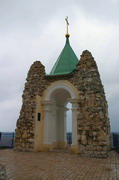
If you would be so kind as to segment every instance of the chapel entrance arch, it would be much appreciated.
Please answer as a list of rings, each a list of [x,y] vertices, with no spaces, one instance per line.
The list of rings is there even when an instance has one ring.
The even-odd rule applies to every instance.
[[[72,147],[77,145],[77,101],[78,96],[75,87],[74,87],[69,83],[57,83],[59,82],[52,84],[46,91],[44,101],[43,100],[44,108],[44,133],[43,144],[51,149],[53,148],[57,148],[61,149],[62,148],[66,148],[67,144],[66,135],[66,113],[68,109],[66,106],[69,101],[72,105]]]

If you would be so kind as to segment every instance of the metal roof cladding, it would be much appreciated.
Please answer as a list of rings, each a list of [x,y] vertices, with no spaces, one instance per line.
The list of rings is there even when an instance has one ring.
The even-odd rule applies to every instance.
[[[53,67],[49,75],[58,75],[71,73],[76,67],[77,63],[78,63],[78,59],[73,50],[71,46],[70,45],[69,39],[69,35],[66,35],[66,43],[56,62]]]

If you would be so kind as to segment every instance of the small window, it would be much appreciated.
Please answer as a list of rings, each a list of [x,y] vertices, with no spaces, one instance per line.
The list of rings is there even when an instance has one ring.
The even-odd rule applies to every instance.
[[[41,119],[41,113],[38,113],[37,118],[38,121],[42,120]]]

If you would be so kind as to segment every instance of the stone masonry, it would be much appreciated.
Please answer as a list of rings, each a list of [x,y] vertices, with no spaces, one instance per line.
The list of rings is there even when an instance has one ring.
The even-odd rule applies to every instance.
[[[77,129],[78,139],[77,138],[78,144],[78,153],[80,156],[95,157],[107,157],[108,153],[107,153],[110,147],[110,140],[109,142],[110,134],[110,128],[108,116],[108,107],[102,83],[101,82],[99,73],[97,67],[96,63],[90,52],[86,50],[83,52],[75,70],[73,72],[66,75],[49,76],[45,74],[45,70],[43,66],[40,61],[36,61],[31,67],[28,73],[22,98],[23,98],[23,103],[21,109],[19,118],[17,121],[16,135],[15,144],[15,149],[21,151],[34,151],[34,133],[36,110],[36,95],[42,96],[46,88],[53,82],[60,80],[67,80],[75,86],[79,94],[78,105],[78,112],[77,121],[78,125]]]
[[[79,94],[79,113],[77,118],[78,124],[78,133],[79,155],[83,156],[100,157],[105,157],[107,156],[107,152],[109,149],[109,144],[110,128],[108,116],[108,108],[102,83],[101,82],[99,73],[97,67],[96,63],[90,52],[86,51],[84,51],[78,64],[73,78],[71,78],[71,82],[77,87]]]
[[[15,149],[22,151],[33,151],[34,145],[34,135],[35,119],[36,101],[36,95],[42,95],[42,94],[44,90],[47,86],[47,81],[45,78],[45,73],[44,66],[38,61],[36,61],[31,67],[28,73],[27,82],[25,83],[25,87],[22,98],[23,98],[23,103],[21,109],[19,118],[17,122],[16,136],[15,145]]]
[[[7,180],[6,173],[6,171],[5,166],[4,166],[0,164],[0,180]]]

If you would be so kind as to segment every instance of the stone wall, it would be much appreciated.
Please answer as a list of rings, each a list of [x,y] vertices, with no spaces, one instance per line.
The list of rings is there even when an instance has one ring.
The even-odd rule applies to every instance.
[[[103,87],[101,82],[99,73],[95,62],[94,59],[89,51],[84,51],[78,64],[75,72],[73,77],[72,77],[70,81],[77,87],[79,94],[79,107],[78,111],[79,111],[77,120],[78,122],[78,143],[79,155],[82,156],[101,157],[105,157],[107,156],[107,152],[109,149],[109,144],[110,128],[108,116],[108,108],[107,104]]]
[[[43,65],[38,61],[36,61],[31,67],[28,73],[27,79],[26,80],[25,87],[22,98],[23,99],[23,103],[21,109],[19,118],[17,121],[17,125],[15,143],[15,149],[19,150],[20,151],[33,151],[34,149],[34,134],[36,115],[36,95],[42,96],[43,92],[47,85],[47,80],[45,80],[45,70]]]
[[[5,166],[1,165],[0,166],[0,180],[7,180],[6,173]]]
[[[71,73],[66,75],[52,76],[46,76],[44,66],[37,60],[31,67],[28,73],[27,80],[23,94],[23,102],[19,118],[17,122],[16,136],[15,145],[15,149],[23,151],[34,151],[34,129],[36,117],[35,118],[36,112],[36,95],[42,96],[44,91],[48,85],[58,80],[67,80],[73,84],[77,89],[79,93],[78,105],[78,118],[77,116],[78,127],[77,131],[78,135],[78,152],[80,156],[99,157],[107,157],[107,152],[109,148],[109,136],[110,130],[107,107],[107,104],[103,87],[101,82],[99,73],[95,62],[90,52],[86,50],[82,53],[81,58],[75,70]]]

